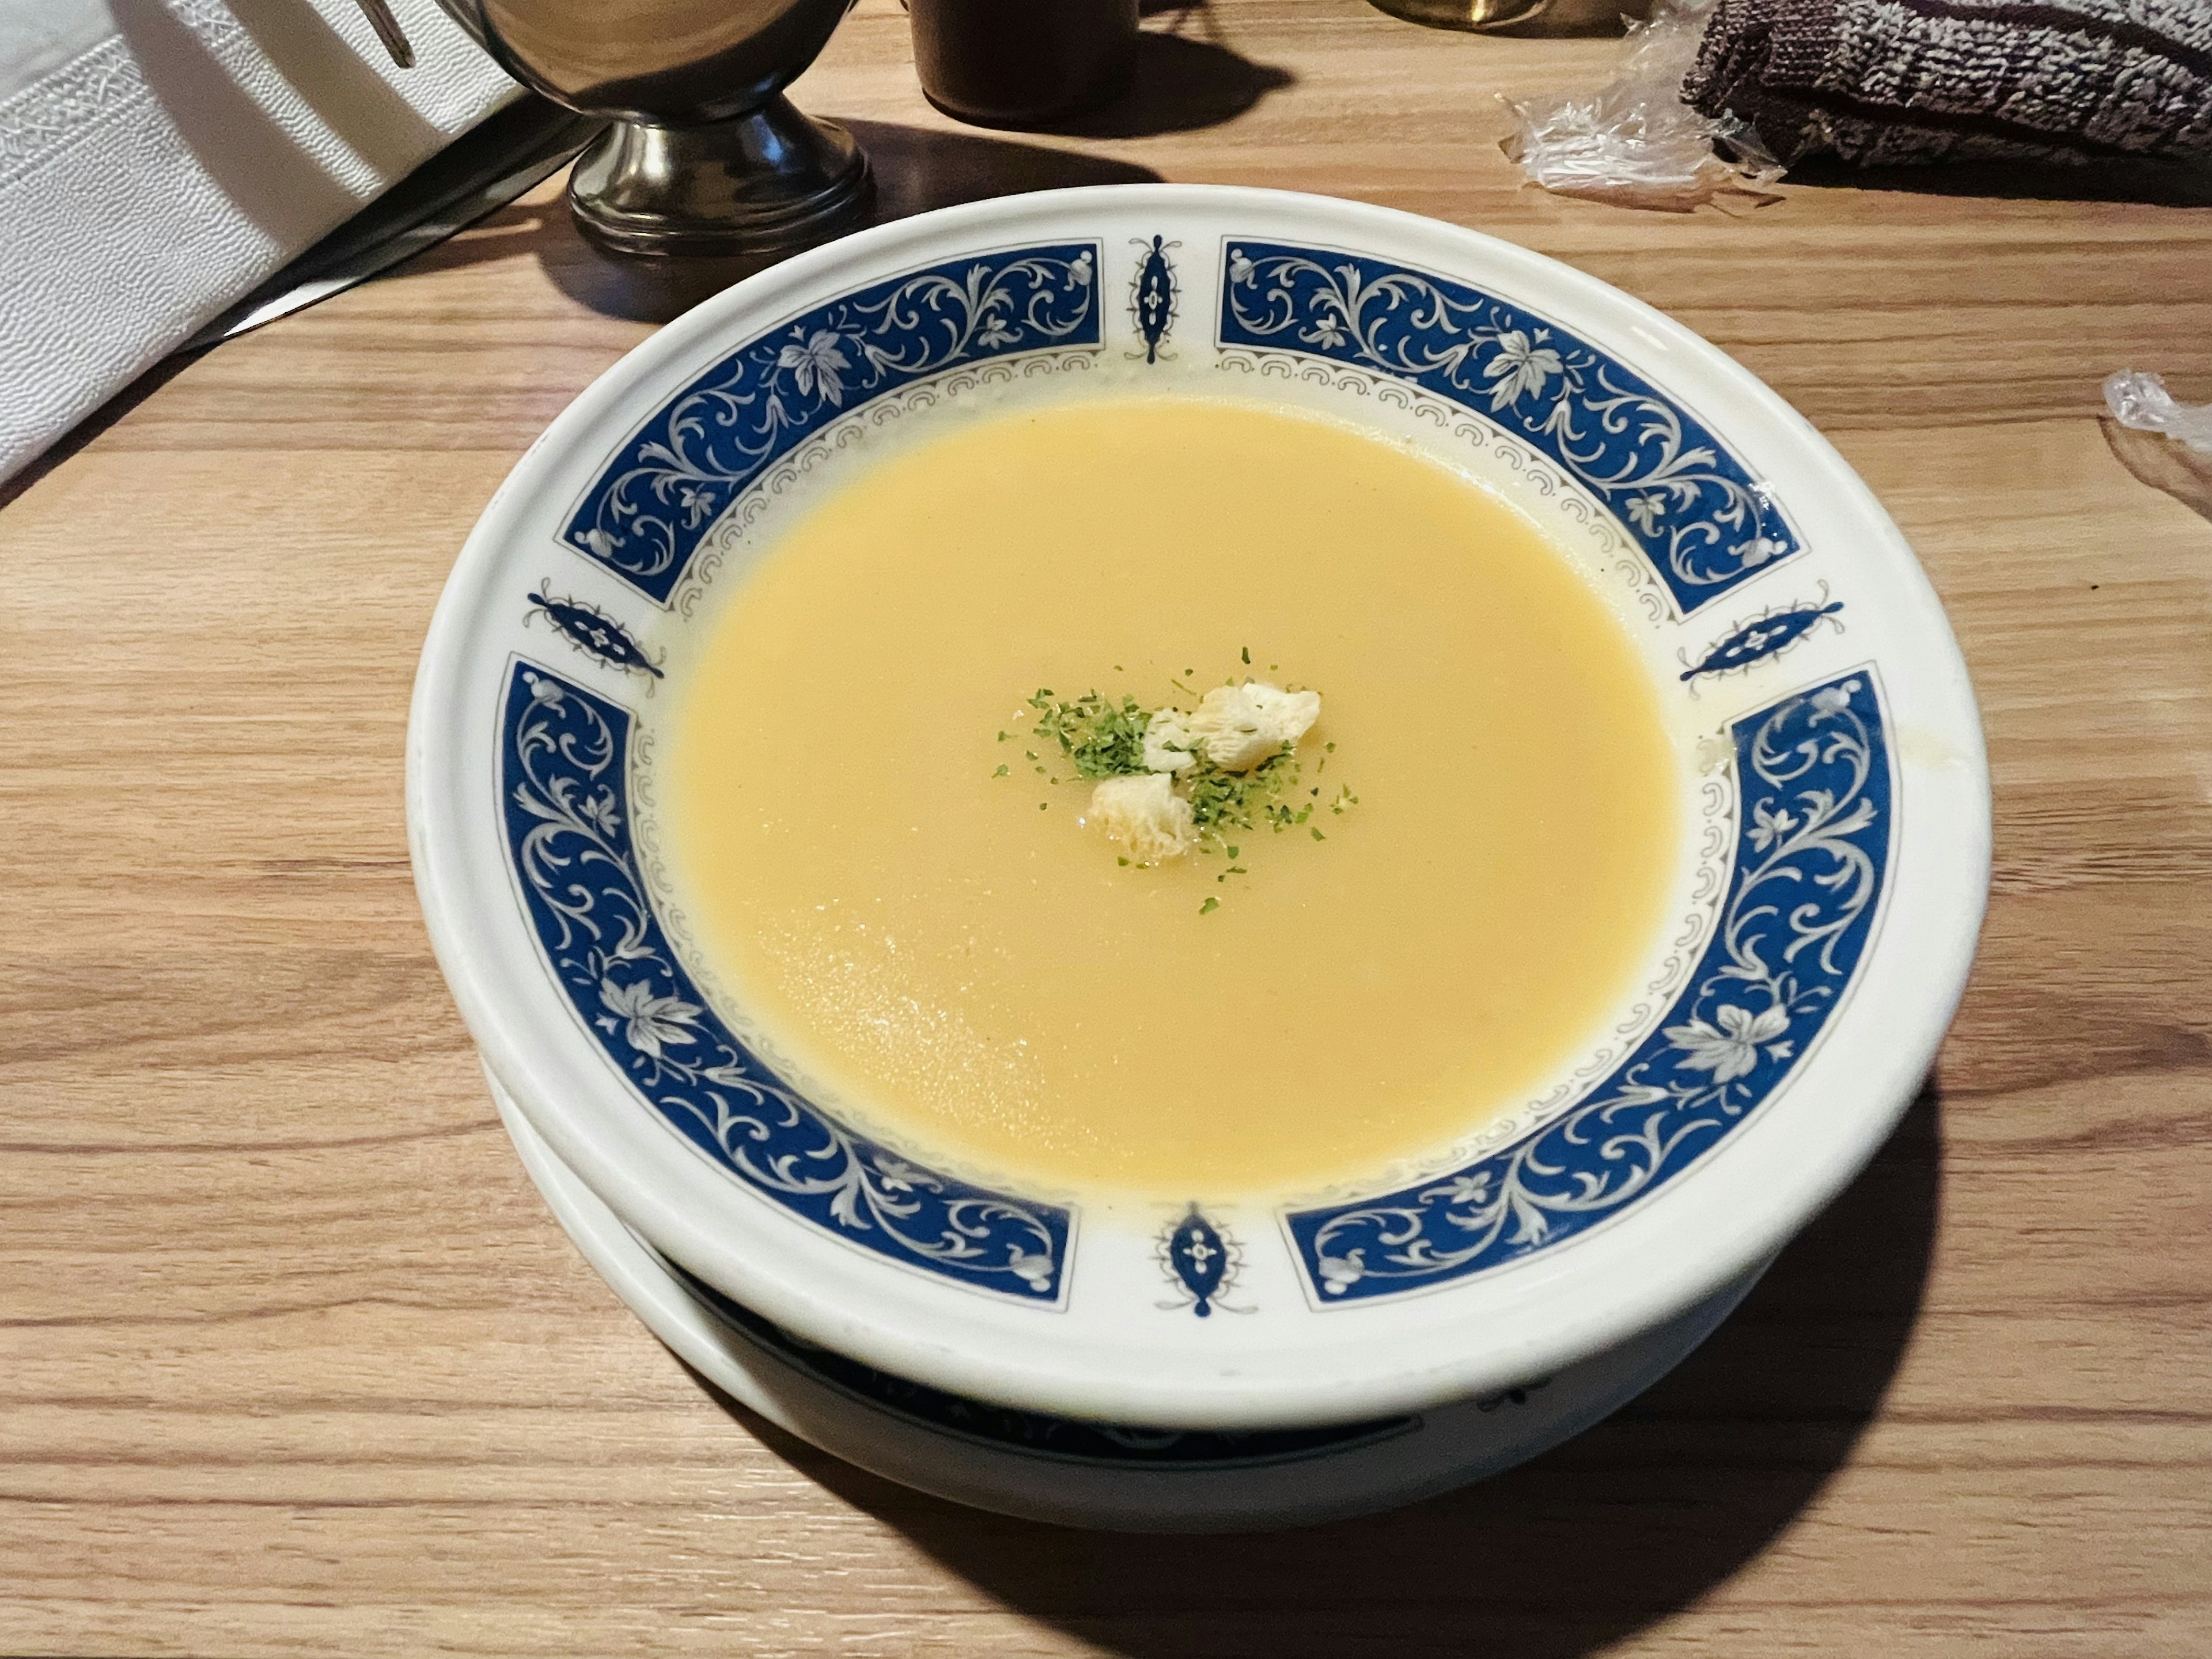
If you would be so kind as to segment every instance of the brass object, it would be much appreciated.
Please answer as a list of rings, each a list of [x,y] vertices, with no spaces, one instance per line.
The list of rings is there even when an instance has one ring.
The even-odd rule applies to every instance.
[[[827,239],[860,217],[872,196],[867,161],[847,132],[801,114],[781,94],[818,55],[851,0],[438,0],[438,3],[515,77],[568,108],[614,123],[577,161],[569,181],[569,206],[583,233],[606,248],[636,256],[782,252]]]
[[[1370,0],[1378,9],[1396,17],[1431,27],[1470,32],[1501,28],[1531,21],[1547,10],[1551,0]]]

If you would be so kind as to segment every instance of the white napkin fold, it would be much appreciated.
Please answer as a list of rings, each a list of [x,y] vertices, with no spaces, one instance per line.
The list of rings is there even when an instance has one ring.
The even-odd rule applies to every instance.
[[[412,70],[394,67],[353,0],[0,0],[0,478],[7,477],[210,319],[458,136],[519,94],[519,88],[428,0],[392,0],[418,58]]]

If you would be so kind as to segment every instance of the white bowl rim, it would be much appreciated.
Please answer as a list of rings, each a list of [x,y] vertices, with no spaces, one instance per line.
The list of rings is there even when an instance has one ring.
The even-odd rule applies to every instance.
[[[794,1332],[881,1368],[960,1393],[1066,1415],[1176,1427],[1250,1427],[1316,1423],[1418,1409],[1541,1376],[1681,1312],[1774,1253],[1858,1172],[1914,1097],[1963,991],[1987,894],[1990,813],[1980,726],[1964,665],[1924,573],[1886,514],[1839,455],[1780,397],[1682,325],[1586,274],[1480,233],[1355,202],[1227,185],[1108,185],[994,199],[898,221],[795,258],[707,301],[622,358],[556,419],[496,493],[465,545],[429,629],[416,685],[408,746],[408,817],[419,890],[437,957],[485,1059],[558,1155],[664,1253]],[[1328,1313],[1328,1342],[1210,1367],[1103,1342],[1042,1343],[975,1293],[895,1279],[764,1210],[729,1202],[729,1182],[642,1117],[616,1086],[578,1087],[582,1043],[532,1000],[543,973],[470,919],[471,805],[440,774],[470,663],[463,648],[472,617],[541,490],[561,495],[559,463],[643,385],[665,383],[714,343],[742,337],[851,270],[899,270],[952,249],[1068,234],[1089,215],[1111,218],[1136,210],[1237,221],[1239,235],[1282,234],[1326,246],[1384,248],[1430,269],[1506,272],[1553,313],[1638,342],[1645,356],[1726,390],[1732,441],[1793,477],[1792,513],[1842,525],[1893,604],[1881,668],[1899,720],[1931,741],[1941,762],[1898,761],[1917,799],[1898,834],[1881,953],[1888,974],[1863,973],[1822,1048],[1784,1092],[1835,1108],[1771,1115],[1703,1162],[1668,1200],[1512,1275],[1507,1294],[1470,1294],[1473,1285]],[[1680,1241],[1644,1249],[1656,1217]]]

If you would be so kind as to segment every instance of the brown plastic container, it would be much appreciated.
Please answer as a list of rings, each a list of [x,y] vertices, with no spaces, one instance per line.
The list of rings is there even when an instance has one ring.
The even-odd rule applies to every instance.
[[[924,94],[935,106],[961,120],[985,126],[1025,129],[1047,126],[1109,101],[1127,85],[1133,70],[1138,32],[1139,0],[908,0],[916,65]]]

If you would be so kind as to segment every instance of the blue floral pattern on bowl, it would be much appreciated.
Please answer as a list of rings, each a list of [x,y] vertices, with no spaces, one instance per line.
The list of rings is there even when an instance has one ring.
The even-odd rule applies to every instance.
[[[501,732],[503,810],[509,854],[543,955],[581,1024],[641,1097],[685,1138],[755,1191],[842,1239],[906,1265],[1042,1305],[1056,1303],[1064,1284],[1073,1222],[1066,1209],[990,1192],[919,1167],[837,1124],[797,1094],[724,1025],[683,968],[654,913],[637,863],[628,792],[630,714],[540,666],[518,662],[509,678]]]
[[[1210,1317],[1217,1308],[1240,1314],[1255,1311],[1250,1306],[1231,1306],[1223,1297],[1235,1285],[1243,1267],[1243,1249],[1192,1202],[1184,1215],[1163,1231],[1158,1241],[1158,1257],[1168,1276],[1182,1293],[1178,1300],[1159,1304],[1164,1308],[1188,1308],[1200,1318]]]
[[[549,582],[523,597],[530,609],[526,614],[526,623],[542,614],[555,629],[586,655],[626,672],[641,672],[657,680],[665,678],[663,669],[645,653],[619,621],[586,601],[552,595]]]
[[[1700,421],[1619,362],[1544,319],[1475,288],[1365,256],[1232,239],[1225,251],[1218,333],[1221,345],[1285,350],[1349,363],[1409,380],[1480,413],[1555,460],[1614,513],[1686,615],[1800,549],[1797,538],[1770,495]]]
[[[713,523],[770,464],[824,426],[878,397],[957,365],[1054,349],[1101,347],[1103,337],[1097,244],[1066,244],[1019,249],[939,264],[861,288],[807,312],[724,356],[660,408],[596,477],[562,531],[561,538],[654,600],[666,604]]]
[[[1178,308],[1179,288],[1173,260],[1169,258],[1168,248],[1181,246],[1155,234],[1148,245],[1139,242],[1139,258],[1131,282],[1130,313],[1144,343],[1144,361],[1156,365],[1173,325]]]
[[[1327,1306],[1404,1292],[1504,1266],[1589,1231],[1681,1174],[1737,1129],[1801,1065],[1844,998],[1869,938],[1887,871],[1892,830],[1890,757],[1879,697],[1869,674],[1844,676],[1736,721],[1732,727],[1741,812],[1734,872],[1718,926],[1689,982],[1663,1022],[1588,1097],[1560,1118],[1450,1174],[1374,1199],[1292,1212],[1285,1218],[1303,1269]]]
[[[1708,675],[1717,676],[1738,672],[1784,652],[1826,620],[1840,629],[1844,624],[1835,620],[1844,607],[1840,600],[1824,604],[1804,602],[1767,613],[1736,628],[1711,647],[1702,659],[1688,666],[1678,678],[1686,684]]]
[[[997,1405],[896,1376],[817,1345],[805,1342],[662,1256],[658,1258],[696,1299],[719,1318],[823,1386],[894,1416],[980,1443],[1070,1462],[1106,1467],[1194,1468],[1250,1468],[1298,1462],[1369,1445],[1419,1428],[1423,1419],[1414,1414],[1301,1428],[1249,1431],[1173,1430],[1103,1423]],[[1527,1394],[1516,1389],[1511,1404],[1522,1404]],[[1486,1412],[1507,1396],[1481,1405]]]
[[[428,635],[408,731],[408,818],[427,926],[489,1071],[513,1085],[514,1119],[569,1154],[614,1213],[722,1291],[862,1368],[802,1392],[871,1447],[905,1436],[884,1413],[944,1411],[944,1459],[1104,1458],[1151,1486],[1177,1483],[1090,1425],[1279,1425],[1434,1413],[1422,1430],[1352,1455],[1377,1468],[1419,1463],[1449,1396],[1519,1424],[1571,1425],[1567,1395],[1525,1390],[1646,1333],[1736,1258],[1777,1249],[1872,1154],[1930,1060],[1967,971],[1989,873],[1989,780],[1971,687],[1938,605],[1881,504],[1753,375],[1666,319],[1524,248],[1359,204],[1236,189],[1133,185],[1012,198],[883,225],[715,297],[602,376],[518,462],[469,538]],[[816,1077],[795,1031],[689,937],[679,850],[655,819],[726,609],[793,544],[787,534],[879,461],[1045,410],[1166,398],[1248,405],[1364,432],[1511,501],[1622,621],[1664,721],[1681,809],[1668,835],[1664,908],[1628,942],[1648,968],[1588,1018],[1595,1030],[1519,1098],[1470,1104],[1451,1137],[1291,1193],[1194,1183],[1119,1194],[985,1165]],[[653,1302],[704,1352],[740,1355],[798,1390],[799,1376],[661,1282]],[[1033,1481],[1104,1488],[1109,1472],[1054,1461]],[[1340,538],[1347,572],[1383,558],[1352,526]],[[1249,1452],[1183,1440],[1164,1458]],[[1255,1480],[1292,1487],[1314,1464]]]

